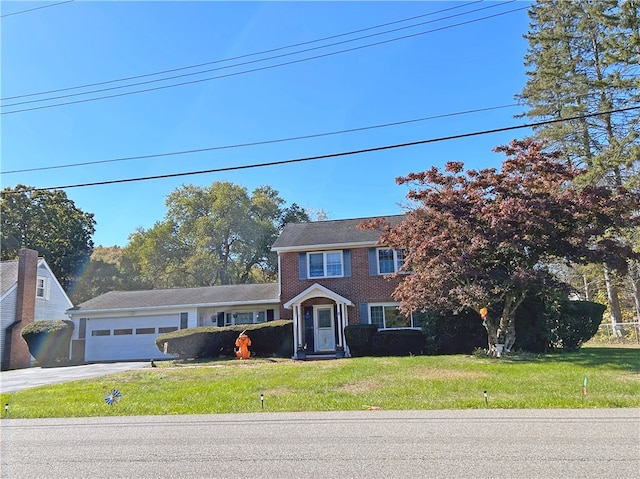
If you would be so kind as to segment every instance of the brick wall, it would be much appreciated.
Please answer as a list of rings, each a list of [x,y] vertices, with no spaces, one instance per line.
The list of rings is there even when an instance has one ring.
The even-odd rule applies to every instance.
[[[351,249],[351,276],[338,278],[324,278],[300,279],[299,268],[299,252],[293,252],[281,253],[280,260],[281,302],[281,319],[292,319],[293,310],[285,309],[282,305],[296,296],[315,283],[319,284],[350,300],[356,306],[348,308],[349,324],[356,324],[360,322],[359,303],[395,302],[391,295],[401,278],[387,279],[383,276],[370,276],[369,271],[368,248]],[[317,304],[318,300],[304,304],[306,305]]]
[[[28,347],[21,335],[22,328],[34,321],[36,296],[38,252],[30,249],[20,249],[19,254],[17,295],[16,304],[16,322],[8,327],[5,337],[5,348],[3,360],[3,369],[16,369],[30,367],[31,357]]]

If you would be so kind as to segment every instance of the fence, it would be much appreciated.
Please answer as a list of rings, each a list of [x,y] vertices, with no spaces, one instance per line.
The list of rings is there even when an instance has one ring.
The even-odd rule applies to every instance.
[[[613,343],[619,343],[634,342],[640,345],[640,321],[630,322],[611,324],[613,323],[602,323],[599,327],[601,333],[605,336],[607,341]]]

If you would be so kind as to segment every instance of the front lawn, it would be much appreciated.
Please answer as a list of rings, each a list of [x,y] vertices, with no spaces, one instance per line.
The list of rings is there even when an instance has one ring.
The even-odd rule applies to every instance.
[[[9,404],[8,418],[21,418],[199,414],[260,412],[356,410],[371,407],[392,410],[427,409],[518,408],[607,408],[640,407],[640,349],[585,347],[580,352],[536,355],[526,354],[495,359],[467,355],[360,358],[305,362],[281,359],[267,360],[178,361],[160,362],[156,368],[148,368],[91,379],[35,388],[0,396],[1,404]],[[111,405],[105,403],[105,395],[114,388],[121,392],[120,402]],[[583,396],[583,385],[587,377],[587,394]]]

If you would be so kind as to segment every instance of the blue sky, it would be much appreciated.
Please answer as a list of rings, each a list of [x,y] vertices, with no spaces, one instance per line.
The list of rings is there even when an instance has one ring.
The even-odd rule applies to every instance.
[[[281,161],[432,139],[522,124],[525,120],[513,117],[523,111],[514,98],[526,83],[524,60],[528,22],[525,2],[113,2],[74,1],[39,9],[57,2],[1,2],[2,106],[2,188],[23,184],[36,187],[53,187]],[[396,185],[394,178],[456,160],[472,168],[499,166],[504,157],[490,151],[496,146],[530,134],[528,128],[396,149],[291,164],[146,181],[65,189],[68,196],[82,210],[96,215],[95,245],[126,245],[128,236],[139,227],[148,228],[164,217],[166,196],[184,183],[205,186],[215,181],[229,181],[252,189],[265,184],[274,187],[286,202],[325,211],[330,219],[399,214],[408,188]],[[50,169],[57,166],[259,142],[348,130],[433,117],[437,118],[342,134],[187,154]],[[16,103],[84,92],[221,67],[225,68],[184,77],[120,89],[11,106]],[[210,62],[219,62],[165,74],[34,96],[25,95],[155,73]],[[203,79],[187,85],[47,108],[28,109],[157,87]],[[378,35],[332,46],[326,45],[373,34]],[[494,110],[456,115],[449,114],[490,108]],[[337,35],[342,35],[322,42],[305,43]],[[268,54],[248,55],[278,49]]]

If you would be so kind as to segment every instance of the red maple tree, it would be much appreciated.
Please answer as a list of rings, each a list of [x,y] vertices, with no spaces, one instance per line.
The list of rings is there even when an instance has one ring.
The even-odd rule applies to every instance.
[[[468,308],[478,311],[486,307],[489,312],[485,320],[490,351],[496,352],[495,344],[502,344],[508,352],[515,342],[515,312],[526,296],[555,281],[549,267],[554,261],[585,263],[605,261],[615,267],[623,267],[626,259],[634,254],[615,230],[640,223],[638,195],[621,188],[591,187],[576,189],[571,181],[583,172],[556,153],[545,152],[541,143],[526,139],[495,148],[507,156],[500,170],[493,168],[463,171],[463,162],[448,162],[443,172],[437,168],[396,179],[396,183],[417,185],[406,196],[418,206],[406,213],[406,219],[392,228],[382,220],[367,223],[362,227],[383,229],[379,243],[404,251],[404,266],[397,274],[404,276],[393,295],[405,315],[415,311],[458,311]]]

